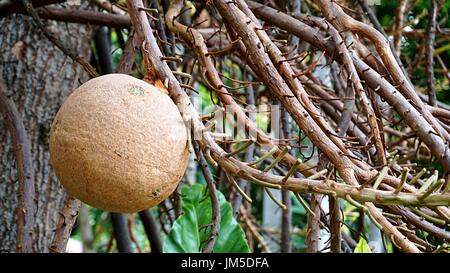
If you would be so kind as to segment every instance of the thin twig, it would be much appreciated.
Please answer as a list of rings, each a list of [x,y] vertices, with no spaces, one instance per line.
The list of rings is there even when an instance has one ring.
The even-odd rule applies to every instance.
[[[437,106],[436,99],[436,95],[434,85],[434,48],[436,28],[437,13],[438,9],[438,4],[436,0],[430,0],[430,6],[428,23],[426,31],[425,47],[426,59],[426,67],[425,72],[427,81],[429,104],[433,106]]]
[[[211,200],[212,218],[211,227],[211,231],[209,235],[203,248],[203,253],[209,253],[213,252],[214,245],[219,234],[220,226],[220,208],[215,183],[212,175],[208,167],[208,165],[204,156],[200,149],[198,144],[194,140],[193,144],[194,148],[200,168],[201,169],[207,183]]]

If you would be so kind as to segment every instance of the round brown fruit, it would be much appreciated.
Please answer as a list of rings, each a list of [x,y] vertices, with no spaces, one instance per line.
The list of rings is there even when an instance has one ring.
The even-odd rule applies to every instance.
[[[135,212],[155,206],[170,195],[175,189],[186,169],[188,158],[187,135],[183,120],[177,107],[168,96],[155,87],[143,81],[124,74],[110,74],[89,80],[73,92],[57,113],[50,132],[49,146],[52,165],[58,178],[69,194],[94,207],[113,212]]]

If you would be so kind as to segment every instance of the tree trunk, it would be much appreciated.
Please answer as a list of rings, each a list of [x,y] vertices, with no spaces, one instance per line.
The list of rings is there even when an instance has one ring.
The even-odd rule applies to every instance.
[[[88,81],[88,76],[79,65],[75,64],[50,42],[45,37],[28,16],[21,15],[12,15],[0,20],[1,29],[0,38],[0,74],[8,89],[6,95],[13,99],[24,121],[30,142],[35,176],[36,200],[35,198],[36,218],[33,248],[33,252],[48,252],[48,246],[53,238],[55,226],[66,195],[51,169],[49,161],[48,142],[49,130],[53,119],[57,111],[67,96],[83,82]],[[18,184],[14,156],[9,135],[2,118],[0,120],[0,209],[1,213],[0,222],[0,252],[14,252],[16,248],[16,217]],[[47,28],[54,33],[68,46],[74,49],[85,58],[89,57],[90,49],[91,29],[83,25],[60,23],[48,21]]]

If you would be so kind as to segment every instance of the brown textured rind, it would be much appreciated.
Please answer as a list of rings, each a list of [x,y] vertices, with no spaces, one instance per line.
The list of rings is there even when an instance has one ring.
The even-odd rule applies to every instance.
[[[169,196],[175,189],[182,177],[186,168],[188,159],[187,134],[182,118],[176,106],[168,96],[153,86],[143,81],[124,74],[110,74],[95,78],[81,85],[67,100],[59,110],[52,125],[49,144],[51,162],[57,176],[69,194],[94,207],[113,212],[136,212],[156,205]]]

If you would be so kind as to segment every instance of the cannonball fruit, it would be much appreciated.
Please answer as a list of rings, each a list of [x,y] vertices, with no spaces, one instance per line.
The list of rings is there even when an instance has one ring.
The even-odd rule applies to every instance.
[[[180,113],[170,97],[157,88],[143,81],[124,74],[110,74],[89,80],[74,91],[60,108],[52,124],[49,141],[50,159],[57,177],[69,194],[94,207],[111,212],[135,212],[155,206],[170,195],[175,189],[186,169],[188,159],[187,132]]]

